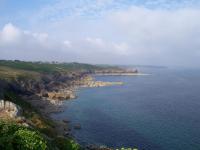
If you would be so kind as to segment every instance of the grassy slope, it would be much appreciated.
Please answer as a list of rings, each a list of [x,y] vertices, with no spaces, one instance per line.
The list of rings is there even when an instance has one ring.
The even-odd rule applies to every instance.
[[[58,64],[54,63],[48,63],[34,62],[14,61],[0,60],[0,79],[3,80],[11,81],[17,79],[17,78],[26,79],[33,79],[40,80],[41,74],[52,74],[57,72],[62,73],[81,72],[93,72],[96,70],[100,70],[110,68],[110,69],[114,68],[118,68],[117,67],[105,66],[100,66],[87,64],[73,63],[62,63]]]
[[[92,65],[87,64],[73,63],[58,63],[60,64],[53,63],[49,63],[33,62],[15,61],[10,61],[0,60],[0,67],[8,67],[13,69],[17,69],[29,71],[33,71],[43,73],[63,72],[74,71],[92,71],[96,69],[100,69],[103,67]]]
[[[0,66],[0,79],[8,81],[13,80],[17,78],[36,78],[34,79],[40,78],[40,74],[39,73],[34,71],[30,71],[19,69],[12,68],[3,66]]]

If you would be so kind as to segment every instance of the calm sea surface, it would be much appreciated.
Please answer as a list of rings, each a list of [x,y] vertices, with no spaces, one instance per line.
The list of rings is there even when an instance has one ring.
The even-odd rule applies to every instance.
[[[77,123],[81,124],[81,130],[74,130],[72,131],[74,135],[79,142],[85,144],[90,143],[94,144],[105,145],[116,148],[119,147],[136,147],[140,149],[151,150],[200,150],[200,70],[168,69],[149,69],[143,71],[152,74],[147,76],[110,76],[96,77],[97,80],[106,81],[122,81],[126,84],[121,86],[116,86],[96,88],[84,88],[77,91],[78,98],[70,101],[66,101],[64,105],[66,108],[63,113],[55,114],[52,117],[59,119],[70,119],[72,128]]]

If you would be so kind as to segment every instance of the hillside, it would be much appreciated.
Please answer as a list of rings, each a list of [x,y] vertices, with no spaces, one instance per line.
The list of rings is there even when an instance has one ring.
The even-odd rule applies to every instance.
[[[112,69],[113,70],[120,70],[120,68],[116,66],[95,65],[94,65],[79,63],[66,63],[48,62],[28,62],[16,60],[14,61],[4,60],[0,60],[0,68],[3,67],[8,67],[13,69],[17,69],[29,71],[33,71],[41,73],[46,73],[61,72],[65,72],[65,73],[70,71],[83,72],[93,72],[96,70]]]
[[[74,89],[81,86],[88,87],[109,86],[114,84],[121,85],[120,82],[113,83],[109,82],[94,81],[90,74],[98,74],[129,73],[133,73],[133,71],[128,70],[115,66],[95,65],[76,63],[39,62],[33,62],[0,60],[0,98],[1,102],[0,113],[0,134],[0,149],[5,149],[5,145],[9,144],[10,149],[19,149],[23,148],[28,149],[31,147],[35,147],[35,149],[69,149],[76,150],[81,149],[80,145],[73,140],[69,134],[66,122],[58,122],[52,121],[49,117],[49,113],[60,111],[58,104],[63,100],[71,99],[76,97],[75,94]],[[22,137],[29,136],[27,145],[23,145],[25,139]],[[41,143],[35,146],[30,142]],[[19,117],[15,111],[20,112]],[[19,141],[13,141],[16,137]],[[10,116],[12,111],[12,118]],[[10,103],[6,105],[8,101]],[[101,149],[97,147],[96,149]]]

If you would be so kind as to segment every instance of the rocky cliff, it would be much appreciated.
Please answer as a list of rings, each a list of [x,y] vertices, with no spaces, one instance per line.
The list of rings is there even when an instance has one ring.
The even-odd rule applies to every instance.
[[[121,85],[124,83],[120,82],[109,82],[95,81],[95,80],[90,74],[86,73],[75,73],[65,74],[57,73],[53,75],[42,75],[40,80],[35,80],[31,79],[27,80],[21,79],[16,80],[9,84],[9,89],[23,95],[27,95],[31,96],[32,95],[36,95],[40,97],[57,100],[63,100],[76,98],[76,96],[74,90],[78,87],[98,87],[116,85]]]
[[[8,115],[9,117],[14,118],[19,117],[21,113],[21,108],[17,105],[9,101],[1,100],[0,101],[0,115],[5,114],[3,115]]]
[[[52,99],[66,99],[73,98],[74,96],[72,91],[72,87],[79,85],[86,75],[84,74],[86,73],[72,73],[74,74],[69,73],[69,74],[56,73],[54,74],[49,74],[51,75],[46,74],[42,75],[41,76],[40,78],[36,80],[34,79],[19,79],[21,78],[11,81],[13,82],[8,82],[7,88],[10,90],[15,92],[19,94],[26,95],[36,95],[42,97],[48,97]],[[64,91],[62,90],[65,89]]]

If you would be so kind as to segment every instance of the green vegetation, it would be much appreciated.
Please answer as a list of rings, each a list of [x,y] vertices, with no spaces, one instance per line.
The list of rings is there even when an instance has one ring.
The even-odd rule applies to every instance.
[[[96,70],[111,69],[119,69],[118,67],[112,66],[106,66],[94,65],[78,63],[62,63],[50,62],[52,63],[44,62],[29,62],[14,60],[16,61],[6,60],[0,60],[0,79],[3,80],[9,81],[11,82],[17,80],[27,80],[32,79],[38,81],[42,80],[41,79],[41,76],[45,74],[50,74],[61,73],[65,74],[79,72],[88,72],[92,73],[96,71]]]
[[[94,65],[79,63],[70,63],[44,62],[28,62],[16,60],[15,61],[7,60],[0,60],[0,79],[4,80],[11,81],[18,79],[26,80],[27,79],[41,80],[41,75],[44,74],[64,73],[65,74],[69,73],[82,72],[87,72],[94,73],[95,71],[110,70],[118,70],[122,69],[116,66],[102,65]]]
[[[21,126],[13,122],[10,122],[0,121],[0,149],[5,150],[52,150],[56,149],[63,150],[79,150],[81,149],[79,145],[71,139],[69,139],[62,137],[55,137],[55,138],[51,140],[48,138],[43,134],[32,128]]]
[[[70,139],[67,139],[62,137],[59,137],[55,138],[54,142],[60,150],[80,150],[81,149],[79,144],[77,144],[74,140]]]
[[[9,68],[22,70],[31,71],[42,73],[47,73],[60,72],[77,71],[92,71],[96,69],[101,69],[101,67],[99,66],[91,65],[87,64],[73,63],[59,63],[51,62],[53,63],[35,62],[31,62],[17,61],[12,61],[0,60],[0,66],[3,67],[9,67]]]
[[[36,72],[32,71],[28,71],[24,70],[11,68],[3,66],[0,66],[0,79],[8,81],[11,81],[17,79],[23,78],[24,79],[36,79],[40,77],[40,74]]]
[[[0,149],[9,150],[22,150],[20,149],[29,150],[44,150],[48,149],[48,143],[46,139],[38,132],[26,127],[17,125],[18,124],[5,122],[0,122]]]
[[[43,117],[42,116],[34,107],[27,102],[22,99],[14,93],[12,92],[5,92],[4,94],[4,98],[18,105],[22,108],[23,108],[22,112],[22,116],[24,116],[31,127],[32,128],[28,128],[23,126],[18,125],[14,122],[7,121],[2,122],[0,119],[0,149],[11,150],[17,149],[34,150],[46,150],[50,149],[55,150],[53,149],[66,150],[79,150],[80,148],[79,144],[78,144],[73,140],[68,138],[62,137],[58,137],[58,136],[54,128],[56,124],[52,121]]]

